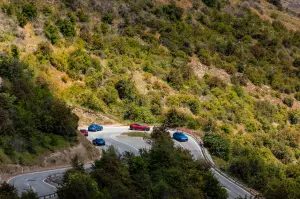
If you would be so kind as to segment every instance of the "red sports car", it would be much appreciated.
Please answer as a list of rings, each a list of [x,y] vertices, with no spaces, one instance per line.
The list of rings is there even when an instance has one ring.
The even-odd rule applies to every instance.
[[[135,123],[130,125],[130,130],[139,130],[146,131],[150,131],[150,127],[148,126]]]
[[[83,135],[88,136],[88,130],[84,129],[80,129],[80,131]]]

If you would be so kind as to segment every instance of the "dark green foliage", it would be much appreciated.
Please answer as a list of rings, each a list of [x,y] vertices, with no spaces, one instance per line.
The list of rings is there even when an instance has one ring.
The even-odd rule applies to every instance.
[[[212,7],[216,7],[218,4],[220,0],[202,0],[207,6]]]
[[[145,107],[139,107],[135,105],[131,105],[129,109],[130,110],[127,110],[124,116],[124,119],[139,122],[148,123],[152,123],[154,122],[154,118],[151,113],[149,109]]]
[[[5,182],[3,182],[0,186],[0,198],[11,199],[16,199],[20,198],[18,196],[18,192],[16,188],[12,185],[9,184]]]
[[[89,70],[96,72],[100,70],[101,68],[101,67],[100,63],[96,60],[91,58],[87,53],[87,52],[81,49],[79,49],[70,54],[68,61],[69,65],[69,67],[67,72],[72,78],[76,78],[76,79],[80,78],[81,75],[85,75],[88,71]]]
[[[266,0],[270,3],[271,3],[276,6],[279,7],[281,6],[281,1],[279,0]]]
[[[20,10],[17,16],[19,23],[20,26],[23,27],[27,24],[27,22],[32,20],[36,18],[37,16],[37,10],[36,6],[32,3],[26,3],[22,5],[21,6]]]
[[[79,171],[73,171],[64,176],[64,183],[58,188],[57,192],[60,199],[68,199],[72,198],[77,199],[87,198],[94,199],[101,198],[100,192],[98,191],[97,184],[94,179],[93,179],[87,174],[83,173]]]
[[[5,130],[6,131],[1,131],[1,136],[4,142],[1,147],[5,152],[7,156],[13,158],[16,163],[24,164],[28,164],[31,160],[22,159],[21,155],[18,160],[14,155],[18,152],[29,152],[33,155],[42,155],[37,152],[42,148],[46,148],[44,150],[58,147],[62,144],[61,140],[67,140],[71,141],[75,139],[78,117],[72,114],[69,108],[67,108],[65,104],[59,100],[55,99],[48,89],[46,82],[42,76],[38,77],[36,81],[32,71],[24,64],[14,59],[10,59],[6,57],[0,57],[0,76],[6,80],[6,84],[2,88],[0,98],[0,115],[3,120],[0,125],[0,129]],[[21,145],[16,143],[23,143]]]
[[[74,37],[76,35],[75,26],[72,22],[66,19],[61,19],[56,22],[56,23],[60,30],[60,31],[64,36],[69,37]]]
[[[298,57],[294,59],[296,60],[293,61],[293,66],[296,67],[300,67],[300,58]]]
[[[14,58],[18,59],[20,55],[20,51],[18,47],[17,46],[13,44],[12,46],[11,44],[11,54]]]
[[[112,24],[112,22],[114,18],[114,16],[112,14],[108,13],[106,14],[102,17],[102,21],[105,23],[110,24]]]
[[[181,20],[183,12],[183,9],[178,7],[174,4],[169,4],[171,5],[165,5],[159,8],[155,11],[155,14],[159,16],[164,16],[168,19],[175,22],[176,21]]]
[[[20,199],[38,199],[40,198],[36,195],[38,194],[33,191],[34,190],[30,190],[26,192],[24,192],[22,193]]]
[[[55,44],[59,39],[59,32],[57,27],[49,23],[47,23],[46,25],[45,23],[44,31],[45,35],[49,41],[53,44]]]
[[[131,102],[136,100],[137,98],[137,92],[135,87],[133,83],[130,79],[122,79],[116,83],[115,88],[118,92],[119,98],[123,100],[125,99]]]
[[[211,133],[206,133],[204,139],[204,144],[209,150],[212,154],[225,160],[229,160],[230,148],[230,144],[229,140],[222,136],[218,134],[210,132]]]
[[[288,106],[288,107],[292,107],[294,102],[293,98],[289,97],[284,97],[286,98],[283,98],[282,102]]]
[[[165,119],[164,124],[171,127],[187,127],[192,129],[196,129],[199,128],[199,124],[197,120],[192,116],[179,111],[175,109],[171,109],[167,114],[165,117]]]

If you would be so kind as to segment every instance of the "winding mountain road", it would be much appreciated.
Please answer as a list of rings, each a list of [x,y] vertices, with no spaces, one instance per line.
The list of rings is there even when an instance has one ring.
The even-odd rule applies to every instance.
[[[104,138],[106,142],[106,146],[101,146],[101,148],[105,149],[112,144],[121,154],[126,151],[130,151],[137,155],[140,148],[150,148],[151,146],[145,142],[142,138],[125,136],[120,134],[129,131],[128,127],[120,126],[104,126],[104,130],[97,132],[89,132],[87,139],[91,141],[95,138],[99,137]],[[67,168],[62,169],[50,170],[46,171],[24,174],[16,176],[8,180],[9,183],[14,185],[18,190],[20,194],[27,190],[32,189],[39,195],[37,196],[42,196],[54,193],[56,190],[56,188],[44,181],[50,175],[59,174],[63,173],[69,169]],[[228,192],[229,198],[235,198],[239,196],[247,196],[248,198],[253,197],[252,194],[225,177],[212,167],[211,171]],[[204,159],[204,155],[199,145],[195,139],[189,136],[189,142],[180,142],[174,141],[177,146],[182,147],[189,150],[195,159]],[[87,168],[92,165],[86,165]]]

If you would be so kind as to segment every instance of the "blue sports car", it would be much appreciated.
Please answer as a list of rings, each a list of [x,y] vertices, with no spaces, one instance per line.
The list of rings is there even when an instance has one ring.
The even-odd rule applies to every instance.
[[[93,140],[92,143],[97,146],[104,145],[105,145],[105,140],[102,138],[97,138]]]
[[[103,126],[100,126],[96,124],[92,124],[88,127],[88,131],[94,131],[92,132],[101,131],[103,130]]]
[[[183,142],[184,142],[188,141],[188,137],[182,132],[176,132],[174,133],[173,134],[173,138],[178,141]]]

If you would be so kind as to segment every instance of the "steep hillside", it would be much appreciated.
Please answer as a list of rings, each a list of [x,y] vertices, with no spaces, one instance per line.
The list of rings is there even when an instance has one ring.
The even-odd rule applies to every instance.
[[[283,192],[285,198],[297,198],[300,194],[294,187],[299,186],[300,168],[299,162],[300,154],[300,83],[299,78],[300,56],[300,46],[299,17],[268,1],[213,0],[194,1],[184,0],[177,1],[157,0],[107,0],[97,1],[93,0],[43,1],[16,1],[2,1],[0,17],[0,48],[3,54],[21,59],[48,84],[55,96],[71,105],[79,106],[99,112],[122,122],[164,123],[174,127],[183,126],[201,131],[207,146],[221,167],[260,191],[268,198],[281,198]]]

